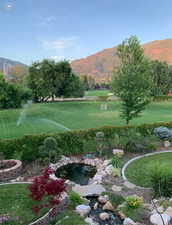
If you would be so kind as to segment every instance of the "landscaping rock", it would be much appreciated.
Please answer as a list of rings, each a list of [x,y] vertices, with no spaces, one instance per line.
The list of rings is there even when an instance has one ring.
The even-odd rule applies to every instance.
[[[172,144],[168,141],[164,141],[164,147],[170,147],[171,145]]]
[[[94,208],[95,211],[98,207],[98,203],[97,201],[94,205],[93,209]]]
[[[93,224],[93,222],[94,222],[92,218],[87,217],[85,220],[85,222],[89,224]]]
[[[137,225],[133,220],[129,218],[125,218],[123,222],[123,225]]]
[[[164,211],[164,207],[162,206],[157,206],[157,211],[156,209],[152,209],[154,210],[150,213],[153,214],[157,213],[158,210],[159,213],[163,213]]]
[[[117,192],[118,192],[122,191],[122,187],[121,186],[113,185],[112,187],[112,191]]]
[[[102,180],[103,178],[101,174],[96,173],[94,177],[93,176],[93,181],[96,182],[98,183],[96,184],[101,184],[102,182]]]
[[[105,168],[105,172],[109,175],[112,175],[113,173],[113,168],[114,168],[111,164],[109,165]]]
[[[107,203],[103,206],[103,210],[109,210],[114,211],[115,209],[109,200],[108,202],[105,202]]]
[[[90,206],[86,205],[78,205],[76,208],[76,212],[81,216],[85,216],[89,213],[91,209]]]
[[[151,214],[150,221],[151,223],[155,225],[168,225],[170,221],[171,217],[168,215],[164,213],[160,215],[162,216],[159,215],[160,214],[156,213],[152,215]],[[164,219],[162,221],[161,217]],[[163,223],[163,221],[165,222]]]
[[[101,194],[101,193],[106,191],[104,187],[100,184],[96,184],[84,185],[83,186],[76,184],[76,185],[72,187],[72,190],[76,192],[81,196],[90,196],[94,195],[97,196]]]
[[[124,155],[124,151],[121,149],[113,149],[113,155],[115,155],[119,157],[119,158],[123,156]]]
[[[172,217],[172,207],[168,207],[164,213],[171,217]]]
[[[99,214],[99,218],[104,221],[109,219],[109,214],[105,212]]]
[[[106,160],[103,162],[103,166],[106,167],[111,163],[111,160]]]
[[[107,203],[109,199],[107,195],[103,195],[105,196],[99,196],[98,201],[102,204],[106,204]]]

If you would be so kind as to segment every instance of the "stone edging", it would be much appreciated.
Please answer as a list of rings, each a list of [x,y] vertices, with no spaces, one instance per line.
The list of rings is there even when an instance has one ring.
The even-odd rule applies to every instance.
[[[6,163],[11,162],[17,163],[15,165],[9,168],[5,169],[1,169],[0,172],[0,181],[3,181],[8,180],[16,176],[21,169],[22,167],[22,162],[20,160],[16,160],[13,159],[9,160],[3,160],[3,162],[8,162]]]
[[[51,208],[46,214],[39,218],[35,221],[28,224],[29,225],[41,225],[45,224],[50,220],[51,212],[53,209]],[[66,205],[68,200],[67,195],[65,192],[61,199],[60,203],[56,208],[56,210],[63,210],[65,206]],[[15,184],[30,184],[33,182],[13,182],[9,183],[4,183],[0,184],[0,186],[4,185]]]
[[[165,153],[172,152],[172,150],[165,150],[167,151],[162,151],[151,153],[146,154],[139,156],[136,157],[130,160],[123,166],[121,171],[122,177],[124,180],[125,181],[137,188],[141,189],[145,189],[149,190],[152,188],[147,188],[139,186],[136,185],[130,182],[125,175],[125,171],[130,164],[134,161],[138,159],[143,158],[149,156],[160,154]]]

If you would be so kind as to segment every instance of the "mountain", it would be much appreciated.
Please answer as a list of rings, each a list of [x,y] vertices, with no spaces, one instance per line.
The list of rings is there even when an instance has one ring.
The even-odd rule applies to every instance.
[[[4,58],[0,57],[0,71],[6,75],[9,75],[10,73],[10,68],[17,65],[20,65],[24,67],[27,67],[27,65],[20,62]]]
[[[110,79],[113,69],[118,67],[119,65],[119,60],[116,54],[117,47],[112,47],[114,48],[108,48],[101,51],[88,57],[73,61],[72,61],[71,65],[73,69],[74,72],[80,75],[90,75],[94,77],[98,80],[105,81],[109,79]],[[167,63],[172,65],[172,39],[166,39],[164,40],[158,40],[147,43],[143,45],[145,56],[152,60],[158,59],[157,60],[168,62]]]

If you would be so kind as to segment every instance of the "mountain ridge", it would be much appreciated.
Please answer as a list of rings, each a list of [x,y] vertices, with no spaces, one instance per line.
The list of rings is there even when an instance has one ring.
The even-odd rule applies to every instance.
[[[111,48],[106,48],[96,53],[86,57],[72,61],[71,64],[73,71],[79,75],[89,75],[95,77],[95,79],[103,81],[109,80],[111,76],[113,69],[118,67],[119,65],[119,60],[116,54],[117,46],[115,46]],[[157,60],[164,61],[171,65],[172,65],[172,38],[167,38],[169,39],[159,40],[154,40],[147,43],[144,43],[142,46],[144,50],[145,56],[152,60]]]

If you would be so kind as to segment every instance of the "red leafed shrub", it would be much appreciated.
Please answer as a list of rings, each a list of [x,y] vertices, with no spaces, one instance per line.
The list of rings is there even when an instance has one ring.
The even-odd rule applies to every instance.
[[[59,199],[64,191],[65,191],[65,186],[64,182],[66,182],[62,179],[54,180],[49,179],[49,175],[55,172],[52,169],[48,168],[46,168],[41,176],[35,178],[32,184],[29,185],[28,188],[31,193],[30,196],[33,200],[41,202],[42,201],[44,201],[44,203],[38,205],[34,205],[32,208],[33,212],[36,214],[38,214],[41,208],[46,207],[50,207],[54,209],[59,203],[60,202]],[[52,212],[55,212],[55,210],[52,210]]]

